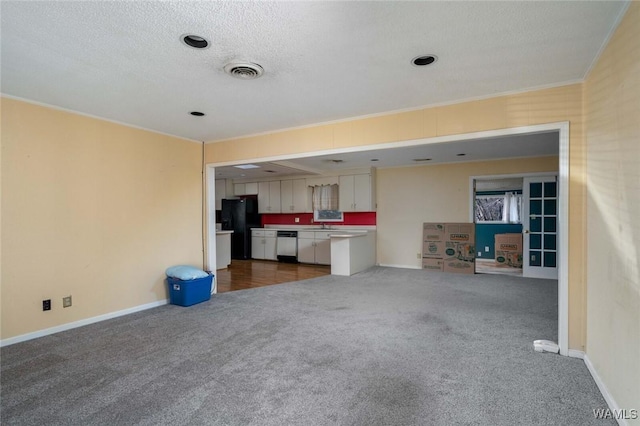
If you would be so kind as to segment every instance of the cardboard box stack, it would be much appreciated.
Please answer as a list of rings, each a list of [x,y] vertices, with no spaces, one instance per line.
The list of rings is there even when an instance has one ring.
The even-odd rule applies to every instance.
[[[472,223],[423,223],[423,256],[422,265],[423,269],[460,273],[471,274],[475,273],[475,225]]]
[[[523,247],[522,240],[522,234],[510,233],[512,234],[495,234],[495,260],[496,266],[516,268],[522,268],[523,262],[522,252]]]
[[[422,269],[443,271],[444,245],[445,247],[444,235],[445,229],[444,224],[436,223],[424,223],[423,228]]]
[[[471,223],[453,223],[445,225],[445,247],[444,272],[452,272],[470,274],[475,274],[475,225]]]

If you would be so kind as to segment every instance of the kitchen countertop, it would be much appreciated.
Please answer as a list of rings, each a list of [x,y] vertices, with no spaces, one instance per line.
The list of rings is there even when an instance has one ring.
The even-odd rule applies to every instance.
[[[216,230],[216,235],[221,235],[234,233],[234,231],[232,230],[218,230],[217,232]]]
[[[348,238],[363,237],[367,235],[367,231],[356,231],[358,232],[350,233],[343,233],[331,234],[330,237],[333,238]]]

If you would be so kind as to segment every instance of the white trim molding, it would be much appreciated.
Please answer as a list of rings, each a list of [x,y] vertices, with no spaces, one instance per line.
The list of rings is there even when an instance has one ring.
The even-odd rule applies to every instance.
[[[567,355],[568,357],[580,359],[584,360],[585,356],[586,356],[585,352],[578,350],[573,349],[569,349]]]
[[[608,390],[606,386],[598,374],[594,366],[589,359],[588,355],[584,354],[583,359],[586,366],[594,380],[597,386],[605,400],[609,408],[613,412],[618,413],[622,410],[620,408]],[[615,417],[620,426],[627,426],[628,422],[624,419]]]
[[[388,264],[378,264],[378,266],[385,267],[395,268],[408,269],[422,269],[421,267],[417,267],[414,265],[406,265]]]
[[[7,346],[26,341],[38,338],[69,330],[91,324],[111,319],[137,312],[165,305],[168,303],[168,299],[166,299],[141,305],[89,318],[33,332],[1,340],[0,343],[0,347]]]

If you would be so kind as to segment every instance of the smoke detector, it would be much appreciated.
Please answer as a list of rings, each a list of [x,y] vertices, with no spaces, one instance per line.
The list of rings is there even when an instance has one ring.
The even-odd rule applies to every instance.
[[[249,80],[259,78],[263,74],[264,70],[260,65],[253,63],[231,63],[224,66],[224,71],[228,74],[232,76],[240,79]]]

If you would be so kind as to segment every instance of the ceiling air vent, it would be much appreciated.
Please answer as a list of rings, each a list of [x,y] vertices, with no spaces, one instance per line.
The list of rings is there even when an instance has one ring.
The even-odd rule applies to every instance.
[[[224,69],[225,72],[230,75],[237,78],[246,80],[255,79],[259,77],[263,74],[264,70],[260,65],[252,63],[230,63],[225,66]]]

